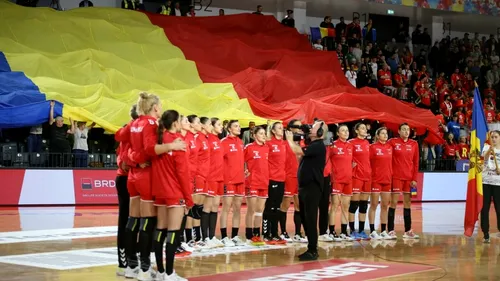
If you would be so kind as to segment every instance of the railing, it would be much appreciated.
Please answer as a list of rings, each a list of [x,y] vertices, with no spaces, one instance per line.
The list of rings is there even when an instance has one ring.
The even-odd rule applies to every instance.
[[[0,168],[41,168],[60,169],[75,168],[116,169],[116,154],[97,154],[51,153],[24,153],[4,152],[0,154]],[[461,162],[461,165],[457,165],[457,161],[453,159],[437,159],[433,160],[420,161],[420,171],[431,172],[466,172],[464,165],[468,167],[467,163]]]
[[[79,153],[48,153],[44,152],[40,153],[28,153],[6,152],[2,152],[0,155],[0,167],[5,168],[83,168],[117,168],[116,161],[116,154],[97,154],[89,153],[91,154]]]

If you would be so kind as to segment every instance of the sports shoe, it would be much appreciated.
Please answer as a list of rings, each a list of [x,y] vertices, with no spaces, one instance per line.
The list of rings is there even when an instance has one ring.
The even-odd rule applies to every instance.
[[[191,252],[191,253],[196,251],[196,249],[188,245],[190,244],[183,242],[182,242],[180,246],[183,250],[187,252]]]
[[[350,236],[346,234],[341,233],[340,236],[340,237],[342,240],[343,241],[347,242],[351,242],[355,240]]]
[[[125,276],[126,268],[118,267],[116,271],[116,275],[119,276]]]
[[[329,237],[331,236],[327,234],[322,234],[324,235],[320,235],[318,239],[318,241],[327,242],[332,242],[334,241],[333,237]]]
[[[388,235],[387,231],[384,230],[380,235],[380,239],[386,240],[390,240],[391,238],[389,234]]]
[[[352,231],[350,235],[350,237],[354,240],[358,241],[361,240],[361,237],[360,237],[358,232],[356,231]]]
[[[391,240],[396,240],[397,238],[396,232],[393,230],[388,233],[388,234]]]
[[[287,232],[285,232],[281,234],[280,237],[282,239],[289,243],[293,242],[292,238],[289,236]]]
[[[201,241],[197,242],[193,240],[192,240],[188,242],[187,241],[188,248],[189,246],[192,250],[192,252],[197,252],[201,250],[202,248],[202,243],[204,246],[204,242]],[[181,245],[182,247],[182,244]]]
[[[155,271],[150,267],[145,273],[141,268],[137,276],[137,280],[142,281],[152,281],[156,279],[156,275],[157,275]]]
[[[370,240],[370,237],[363,231],[362,231],[358,233],[358,235],[361,239],[362,240]]]
[[[224,243],[223,243],[218,239],[214,236],[211,240],[216,247],[223,247],[225,246]]]
[[[268,245],[276,245],[275,241],[271,238],[266,237],[264,238],[263,239],[264,243]]]
[[[224,246],[225,247],[234,247],[235,245],[235,243],[228,237],[226,237],[222,239],[221,242]]]
[[[128,266],[125,270],[125,272],[124,276],[129,279],[136,279],[138,275],[140,268],[138,265],[137,267],[133,268],[133,269],[129,267]]]
[[[374,230],[374,231],[370,233],[369,237],[371,238],[369,239],[375,240],[379,240],[383,238]]]
[[[179,246],[176,251],[175,253],[175,257],[179,258],[182,257],[188,256],[192,253],[187,251],[186,251],[180,246]]]
[[[342,242],[342,238],[339,237],[336,232],[332,232],[334,233],[330,233],[329,236],[332,240],[332,241],[337,242]]]
[[[251,240],[251,245],[256,246],[264,246],[265,244],[265,243],[260,236],[253,236]]]
[[[170,275],[166,275],[166,273],[163,273],[162,279],[158,279],[156,280],[165,281],[188,281],[188,279],[180,277],[174,270],[172,274]]]
[[[234,246],[244,246],[245,244],[246,243],[242,240],[241,239],[239,236],[236,236],[232,238],[232,242],[236,245]]]
[[[287,244],[286,240],[282,239],[281,238],[277,236],[277,237],[272,238],[272,239],[275,243],[275,245],[285,245]]]
[[[403,234],[403,238],[406,239],[419,239],[419,235],[416,234],[412,231],[414,230],[410,230],[408,231]]]
[[[308,243],[308,241],[306,237],[304,237],[300,234],[296,234],[293,238],[293,242],[298,243]]]
[[[490,238],[484,238],[483,241],[484,244],[490,244],[491,240],[490,242]]]

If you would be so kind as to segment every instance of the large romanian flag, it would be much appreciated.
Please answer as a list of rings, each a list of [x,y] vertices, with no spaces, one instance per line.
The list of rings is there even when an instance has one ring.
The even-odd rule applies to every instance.
[[[216,17],[172,17],[114,8],[82,8],[61,12],[46,8],[29,8],[18,6],[4,0],[0,0],[0,65],[0,127],[18,127],[40,124],[48,119],[49,100],[59,100],[56,110],[64,116],[79,120],[93,121],[112,133],[129,120],[129,108],[137,100],[140,90],[158,94],[164,103],[164,108],[178,109],[182,114],[195,114],[224,119],[239,119],[244,126],[251,120],[262,124],[268,119],[287,121],[294,117],[310,123],[316,116],[329,123],[338,123],[362,119],[377,120],[388,125],[406,122],[424,132],[426,128],[437,133],[437,120],[430,111],[420,109],[384,95],[373,89],[355,89],[345,78],[335,52],[318,52],[313,50],[309,41],[294,29],[283,26],[274,17],[247,14]]]
[[[482,170],[483,162],[481,158],[482,149],[488,137],[488,129],[482,104],[478,88],[476,87],[474,96],[474,100],[472,118],[472,129],[470,139],[471,146],[470,151],[470,166],[468,174],[468,183],[464,225],[464,234],[470,237],[473,233],[477,221],[483,205]]]

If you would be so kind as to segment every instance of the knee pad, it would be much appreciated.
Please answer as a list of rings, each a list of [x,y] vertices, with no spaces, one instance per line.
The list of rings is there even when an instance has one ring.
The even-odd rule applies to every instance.
[[[366,214],[368,207],[368,201],[359,201],[359,212],[365,214]]]
[[[169,230],[167,233],[166,239],[166,243],[169,244],[174,245],[178,245],[178,244],[180,240],[180,230],[176,230],[172,231]]]
[[[140,223],[140,231],[148,232],[152,232],[156,227],[156,218],[150,217],[146,218],[141,218]]]
[[[351,201],[349,207],[349,213],[355,214],[358,208],[359,202],[360,201]]]
[[[129,217],[126,225],[126,229],[131,231],[134,232],[139,230],[140,222],[138,218],[130,217]]]

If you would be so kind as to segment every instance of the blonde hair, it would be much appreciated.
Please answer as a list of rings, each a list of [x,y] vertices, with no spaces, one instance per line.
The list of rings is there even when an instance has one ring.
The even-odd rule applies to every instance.
[[[158,96],[154,95],[155,94],[150,94],[146,92],[142,92],[139,94],[139,98],[137,102],[137,111],[138,115],[145,115],[149,114],[152,110],[154,105],[156,105],[160,103]]]

